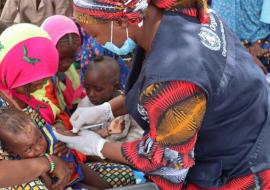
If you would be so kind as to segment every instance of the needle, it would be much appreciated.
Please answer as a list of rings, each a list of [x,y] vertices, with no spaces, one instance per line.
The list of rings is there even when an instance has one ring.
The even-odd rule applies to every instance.
[[[104,123],[98,123],[100,124],[87,125],[89,126],[82,127],[82,129],[89,129],[97,127],[103,127]]]

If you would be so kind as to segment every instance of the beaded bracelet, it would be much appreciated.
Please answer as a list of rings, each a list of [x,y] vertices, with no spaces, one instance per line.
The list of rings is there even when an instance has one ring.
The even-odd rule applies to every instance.
[[[49,173],[52,173],[55,169],[55,164],[52,158],[49,154],[45,153],[44,155],[47,159],[48,160],[50,165],[50,169]]]

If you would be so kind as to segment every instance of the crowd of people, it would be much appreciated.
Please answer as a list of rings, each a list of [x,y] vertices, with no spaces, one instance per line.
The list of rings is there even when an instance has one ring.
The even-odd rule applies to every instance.
[[[1,14],[0,21],[0,189],[33,189],[37,190],[50,189],[55,190],[68,189],[104,189],[124,187],[152,182],[160,189],[165,190],[181,189],[186,190],[270,190],[270,10],[270,0],[262,0],[116,0],[7,0],[0,3]]]

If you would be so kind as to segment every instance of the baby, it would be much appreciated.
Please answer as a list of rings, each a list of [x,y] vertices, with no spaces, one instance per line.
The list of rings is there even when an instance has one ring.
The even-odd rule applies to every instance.
[[[110,100],[115,97],[121,94],[119,90],[119,84],[120,70],[119,66],[116,61],[112,58],[107,56],[100,56],[95,58],[93,62],[89,66],[85,76],[84,85],[87,95],[78,105],[80,107],[99,105]],[[137,139],[142,137],[143,131],[133,119],[128,115],[118,117],[113,120],[109,125],[105,127],[95,128],[94,131],[98,133],[103,137],[113,141],[129,141]]]
[[[0,138],[4,146],[11,155],[18,159],[23,158],[23,159],[39,157],[45,155],[45,153],[52,154],[54,153],[54,146],[57,142],[51,127],[46,125],[42,128],[38,128],[28,116],[24,113],[20,111],[14,110],[0,110]],[[85,165],[79,165],[72,154],[71,152],[66,155],[62,155],[62,159],[67,162],[69,167],[73,170],[73,175],[70,181],[69,185],[73,185],[80,182],[87,186],[87,189],[96,189],[91,186],[97,186],[102,189],[110,187],[97,174]],[[50,174],[43,174],[41,177],[47,187],[50,189],[54,179]]]

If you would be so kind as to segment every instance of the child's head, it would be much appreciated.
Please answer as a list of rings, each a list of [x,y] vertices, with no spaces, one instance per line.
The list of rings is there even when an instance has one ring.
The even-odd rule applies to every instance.
[[[73,20],[65,16],[61,15],[55,15],[49,17],[42,23],[41,28],[48,32],[49,36],[50,36],[52,41],[57,48],[59,52],[59,65],[58,72],[63,72],[67,71],[71,64],[74,62],[75,54],[81,43],[80,35],[79,32],[78,28]]]
[[[20,23],[9,27],[0,35],[1,65],[0,71],[1,89],[13,94],[13,96],[18,98],[19,94],[15,93],[15,88],[21,88],[17,89],[19,93],[28,94],[35,90],[43,87],[44,79],[53,77],[56,73],[58,68],[58,59],[59,59],[57,50],[51,42],[47,32],[39,27],[32,24],[26,23]],[[25,101],[26,96],[21,96],[19,99]]]
[[[24,113],[20,111],[14,110],[0,110],[0,138],[9,152],[15,156],[19,156],[22,158],[29,158],[38,157],[42,155],[46,152],[47,147],[47,143],[45,138],[41,132],[38,128],[28,116]]]
[[[98,105],[110,100],[111,99],[116,95],[119,89],[119,85],[120,69],[115,59],[112,58],[107,56],[100,56],[95,58],[93,62],[89,64],[89,66],[85,76],[84,85],[85,88],[88,96],[90,100],[94,105]]]
[[[59,54],[59,65],[58,72],[64,72],[68,70],[71,65],[74,61],[75,60],[76,52],[78,49],[81,43],[81,39],[80,38],[77,34],[73,33],[69,33],[71,34],[67,34],[61,38],[58,42],[56,46],[58,50]]]

